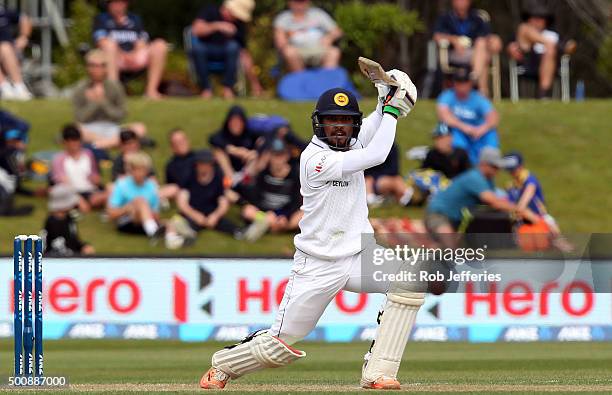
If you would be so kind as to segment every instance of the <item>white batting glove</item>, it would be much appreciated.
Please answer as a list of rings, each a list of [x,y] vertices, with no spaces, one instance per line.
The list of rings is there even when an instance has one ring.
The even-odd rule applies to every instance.
[[[386,74],[399,83],[399,87],[391,87],[383,103],[383,113],[389,113],[398,117],[406,117],[410,112],[416,103],[417,99],[417,91],[415,86],[407,74],[399,70],[393,69]],[[384,110],[388,107],[392,107],[386,110]],[[393,111],[394,108],[397,111]]]

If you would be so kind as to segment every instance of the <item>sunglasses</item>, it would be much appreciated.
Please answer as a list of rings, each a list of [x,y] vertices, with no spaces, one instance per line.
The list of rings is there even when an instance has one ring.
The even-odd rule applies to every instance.
[[[106,65],[106,63],[97,63],[89,62],[88,64],[87,62],[87,67],[105,67]]]

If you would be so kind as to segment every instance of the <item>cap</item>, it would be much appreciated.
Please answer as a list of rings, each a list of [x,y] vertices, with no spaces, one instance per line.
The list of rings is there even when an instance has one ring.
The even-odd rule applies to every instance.
[[[524,161],[521,153],[517,151],[513,151],[508,153],[504,156],[504,160],[511,162],[510,166],[506,167],[506,169],[511,170],[513,170],[522,165]]]
[[[17,129],[10,129],[4,132],[4,136],[5,140],[20,140],[25,141],[25,134],[21,131]]]
[[[255,0],[224,0],[223,6],[228,9],[231,14],[236,18],[243,22],[250,22],[252,18],[252,13],[255,7]]]
[[[500,168],[508,169],[516,166],[516,161],[512,159],[507,159],[503,157],[499,149],[491,147],[486,147],[481,150],[479,158],[479,162],[489,164],[495,167]]]
[[[270,151],[273,152],[277,153],[281,152],[285,152],[287,148],[286,144],[280,139],[274,139],[270,145]]]
[[[57,184],[50,190],[49,194],[48,207],[49,211],[60,211],[69,210],[77,206],[79,201],[79,197],[76,191],[71,187],[67,185],[63,184]]]
[[[468,67],[459,67],[454,70],[452,78],[455,81],[463,82],[472,81],[472,76],[471,69]]]
[[[215,161],[213,153],[209,150],[204,149],[206,150],[201,150],[196,152],[194,156],[194,162],[197,163],[212,163]]]
[[[432,137],[435,138],[441,137],[445,136],[450,135],[450,130],[447,124],[441,122],[436,125],[432,132]]]

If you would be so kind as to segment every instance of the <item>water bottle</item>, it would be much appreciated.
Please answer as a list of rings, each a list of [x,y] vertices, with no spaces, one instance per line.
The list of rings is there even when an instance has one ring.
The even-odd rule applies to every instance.
[[[577,102],[581,102],[585,100],[585,85],[584,80],[579,80],[576,85],[575,98]]]

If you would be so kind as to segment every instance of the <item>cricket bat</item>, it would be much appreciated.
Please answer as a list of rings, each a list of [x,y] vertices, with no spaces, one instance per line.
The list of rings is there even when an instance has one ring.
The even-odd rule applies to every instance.
[[[381,84],[391,86],[399,86],[398,82],[387,75],[385,71],[379,63],[367,58],[363,57],[358,57],[358,64],[361,71],[369,80],[376,84]]]

